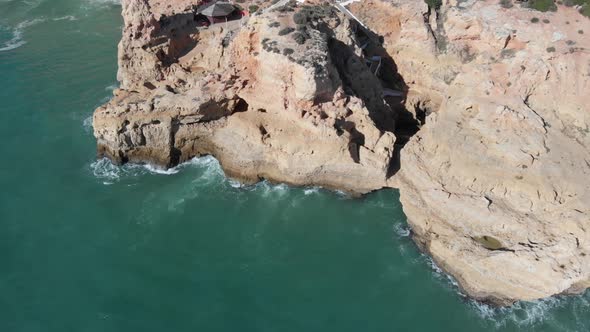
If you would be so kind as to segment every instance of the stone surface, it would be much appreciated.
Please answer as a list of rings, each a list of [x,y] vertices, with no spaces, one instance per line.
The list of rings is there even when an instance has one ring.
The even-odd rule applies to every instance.
[[[466,293],[480,300],[505,305],[517,300],[531,300],[562,293],[579,293],[590,285],[590,112],[590,39],[577,31],[590,32],[590,21],[571,8],[560,6],[557,13],[542,13],[517,7],[503,9],[497,1],[446,1],[437,13],[418,1],[371,1],[352,4],[352,11],[372,29],[384,36],[386,49],[393,57],[409,89],[406,107],[426,116],[425,122],[401,152],[401,169],[390,182],[400,188],[402,203],[417,242],[446,271],[455,277]],[[539,23],[530,23],[533,17],[539,18]]]
[[[332,7],[312,7],[322,16],[297,27],[293,20],[293,10],[273,11],[238,21],[215,25],[205,29],[196,29],[190,10],[182,11],[186,1],[171,10],[158,1],[126,0],[122,2],[125,25],[119,49],[119,78],[121,85],[110,102],[96,110],[93,120],[99,155],[108,157],[117,163],[144,162],[170,167],[194,157],[209,154],[215,156],[229,176],[248,182],[265,179],[299,185],[316,185],[343,190],[356,194],[364,193],[385,187],[395,142],[393,111],[383,100],[380,82],[369,70],[360,57],[353,26]],[[306,42],[299,44],[293,36],[300,30],[284,34],[284,28],[304,29]]]
[[[590,98],[590,21],[571,8],[560,6],[556,13],[540,13],[515,6],[506,10],[495,0],[445,0],[438,11],[417,0],[370,0],[352,3],[348,8],[383,39],[382,46],[371,32],[359,37],[360,28],[331,7],[311,7],[307,24],[296,24],[292,14],[300,8],[270,11],[236,22],[199,29],[195,28],[189,1],[123,0],[124,32],[119,48],[119,78],[121,85],[110,102],[95,111],[94,126],[99,154],[118,162],[147,162],[169,167],[196,156],[214,154],[228,175],[249,182],[266,179],[300,185],[318,185],[359,194],[385,187],[397,187],[417,244],[457,281],[465,293],[481,301],[502,305],[564,293],[580,293],[590,286],[590,116],[588,106]],[[369,55],[381,55],[383,66],[378,79],[364,63]],[[404,90],[403,103],[382,97],[384,89]],[[295,34],[304,34],[300,44]]]

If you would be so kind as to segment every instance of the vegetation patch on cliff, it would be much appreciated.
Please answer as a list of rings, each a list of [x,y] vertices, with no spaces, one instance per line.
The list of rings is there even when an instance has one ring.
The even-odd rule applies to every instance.
[[[553,11],[554,12],[558,10],[558,5],[564,5],[568,7],[579,6],[579,12],[586,17],[590,17],[590,0],[561,0],[557,1],[551,0],[529,0],[522,2],[524,6],[536,10],[543,12]],[[509,8],[504,5],[508,2],[513,2],[510,0],[501,0],[502,5],[507,8]],[[434,0],[425,0],[428,1],[436,1]]]

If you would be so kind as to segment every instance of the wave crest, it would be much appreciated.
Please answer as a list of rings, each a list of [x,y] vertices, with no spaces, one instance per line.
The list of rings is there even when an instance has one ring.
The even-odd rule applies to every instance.
[[[20,23],[11,31],[12,35],[12,38],[0,45],[0,52],[8,51],[13,50],[22,46],[26,44],[26,42],[23,38],[23,33],[26,28],[45,21],[45,18],[35,18],[37,19],[27,20]]]

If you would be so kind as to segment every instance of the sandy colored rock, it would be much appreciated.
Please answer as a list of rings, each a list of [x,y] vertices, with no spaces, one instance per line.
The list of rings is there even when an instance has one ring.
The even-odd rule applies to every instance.
[[[253,182],[265,179],[299,185],[316,185],[358,193],[364,193],[385,187],[395,142],[393,112],[383,99],[380,80],[369,70],[360,56],[353,25],[331,6],[313,7],[323,14],[296,29],[293,19],[294,9],[275,11],[201,29],[195,27],[194,15],[184,1],[169,8],[159,1],[123,0],[124,32],[119,48],[119,79],[122,85],[110,102],[96,110],[94,120],[99,156],[105,156],[118,163],[143,162],[170,167],[196,156],[214,155],[228,175],[246,182]],[[293,35],[303,33],[306,41],[299,44]],[[293,29],[288,33],[282,33],[283,29]]]
[[[562,293],[580,293],[589,285],[590,273],[590,114],[588,107],[590,100],[590,39],[577,31],[590,31],[590,21],[573,9],[561,6],[557,13],[542,13],[518,7],[504,9],[495,1],[445,1],[437,14],[419,1],[373,1],[352,4],[352,9],[368,26],[384,36],[386,49],[392,54],[409,89],[406,107],[425,115],[425,122],[401,152],[401,169],[391,182],[400,189],[402,203],[417,242],[446,271],[455,277],[465,292],[478,299],[498,304],[509,304],[517,300],[532,300]],[[551,23],[531,24],[533,16]]]
[[[507,306],[517,300],[532,300],[563,293],[580,293],[590,286],[590,148],[590,95],[590,41],[584,34],[590,33],[590,21],[572,8],[560,6],[556,13],[540,13],[516,6],[506,10],[495,0],[444,1],[437,11],[418,0],[370,0],[352,3],[348,8],[373,31],[366,31],[330,6],[307,6],[307,22],[296,24],[293,14],[304,9],[292,4],[242,20],[200,29],[195,27],[190,1],[123,0],[124,32],[119,48],[119,78],[121,85],[110,102],[96,110],[93,123],[99,154],[118,163],[147,162],[169,167],[199,155],[215,155],[228,175],[249,182],[266,179],[300,185],[318,185],[360,194],[385,187],[399,187],[402,203],[417,244],[431,255],[437,264],[456,278],[465,293],[479,300]],[[383,94],[403,90],[403,102]],[[377,71],[369,59],[375,56],[381,59]],[[534,16],[541,22],[530,23]]]

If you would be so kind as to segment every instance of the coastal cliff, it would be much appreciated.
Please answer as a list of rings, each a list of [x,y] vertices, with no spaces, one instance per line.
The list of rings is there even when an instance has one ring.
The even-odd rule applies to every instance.
[[[348,7],[367,29],[327,3],[289,3],[245,18],[198,29],[191,1],[122,0],[124,31],[119,47],[119,87],[111,101],[95,110],[93,122],[99,155],[116,163],[137,162],[170,167],[196,156],[215,155],[228,176],[250,183],[264,179],[298,185],[315,185],[360,194],[387,187],[397,187],[417,245],[429,253],[440,267],[456,278],[461,288],[475,299],[502,305],[564,293],[578,293],[590,286],[590,207],[590,96],[590,38],[590,21],[573,8],[560,7],[557,13],[541,13],[518,7],[505,8],[496,1],[447,1],[435,9],[418,0],[371,0],[353,3]]]
[[[399,188],[402,203],[417,244],[431,255],[436,263],[455,278],[466,293],[480,300],[506,305],[518,300],[532,300],[556,294],[583,292],[590,284],[590,95],[590,39],[586,35],[590,29],[590,20],[573,8],[561,6],[557,12],[542,13],[517,6],[505,9],[498,1],[445,1],[440,8],[434,9],[419,1],[392,1],[369,0],[353,4],[351,10],[373,30],[384,36],[384,46],[395,59],[400,73],[408,85],[407,107],[415,110],[421,122],[420,129],[401,152],[400,170],[392,182]]]
[[[294,23],[293,16],[295,9],[290,7],[206,28],[196,28],[190,7],[180,12],[172,12],[168,6],[159,6],[149,0],[123,1],[124,30],[119,49],[119,80],[121,84],[112,100],[94,113],[94,125],[99,154],[119,163],[130,162],[145,162],[170,167],[196,156],[214,155],[229,176],[248,182],[265,179],[299,185],[316,185],[358,193],[364,193],[385,187],[395,142],[393,110],[383,101],[380,81],[363,62],[352,23],[331,6],[310,7],[304,22]]]

